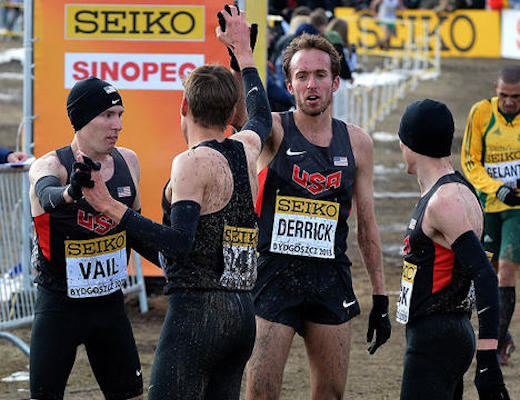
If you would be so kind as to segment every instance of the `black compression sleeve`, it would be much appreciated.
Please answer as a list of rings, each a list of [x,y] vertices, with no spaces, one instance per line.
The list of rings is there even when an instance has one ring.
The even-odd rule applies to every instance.
[[[271,132],[272,126],[272,117],[266,93],[257,71],[255,67],[249,67],[241,70],[244,89],[244,95],[246,104],[248,120],[246,124],[242,128],[242,130],[251,130],[257,133],[260,138],[263,147],[264,144]]]
[[[160,267],[158,252],[153,246],[145,245],[142,241],[136,240],[138,241],[134,240],[134,236],[130,237],[130,234],[127,239],[128,241],[128,246],[134,250],[147,260]],[[141,214],[141,209],[135,211],[139,214]]]
[[[127,230],[127,234],[132,243],[138,243],[142,246],[149,247],[161,252],[168,257],[174,257],[188,254],[192,249],[195,237],[195,233],[200,215],[200,205],[193,201],[186,200],[177,202],[172,205],[171,216],[172,227],[168,227],[157,223],[143,216],[131,209],[127,209],[120,222],[121,226]]]
[[[56,176],[45,176],[39,179],[34,186],[35,193],[38,198],[41,205],[46,212],[50,213],[67,205],[63,195],[65,188]]]
[[[457,238],[451,246],[458,261],[469,271],[474,282],[476,295],[478,320],[479,320],[479,339],[496,339],[498,336],[499,312],[498,295],[498,282],[496,274],[492,268],[488,258],[479,240],[473,231],[468,231]]]

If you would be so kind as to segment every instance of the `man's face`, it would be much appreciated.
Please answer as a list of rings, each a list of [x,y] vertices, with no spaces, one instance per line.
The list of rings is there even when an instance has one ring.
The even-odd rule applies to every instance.
[[[498,99],[498,107],[504,114],[513,115],[520,111],[520,82],[516,83],[505,83],[500,79],[495,83],[495,87]]]
[[[331,104],[333,93],[339,87],[339,77],[334,78],[332,77],[330,56],[326,52],[316,49],[299,50],[291,59],[290,68],[290,80],[287,84],[289,92],[294,95],[296,101],[297,109],[308,115],[314,116],[323,113]]]
[[[116,145],[122,126],[122,116],[124,109],[121,105],[116,105],[104,111],[93,119],[78,132],[85,144],[95,152],[101,154],[110,154]]]

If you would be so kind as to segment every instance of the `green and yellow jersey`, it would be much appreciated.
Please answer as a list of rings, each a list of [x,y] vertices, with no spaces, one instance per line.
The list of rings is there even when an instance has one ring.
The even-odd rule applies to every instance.
[[[510,116],[502,114],[498,108],[498,98],[494,97],[476,103],[470,111],[462,144],[461,159],[462,168],[467,178],[473,185],[477,191],[485,212],[498,212],[514,208],[520,210],[520,206],[511,207],[498,200],[495,195],[499,187],[504,184],[517,189],[517,182],[520,178],[520,113]]]

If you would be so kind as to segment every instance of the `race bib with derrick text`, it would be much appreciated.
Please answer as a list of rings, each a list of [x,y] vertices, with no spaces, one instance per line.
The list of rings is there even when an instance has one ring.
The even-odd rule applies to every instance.
[[[270,251],[276,253],[330,259],[335,258],[334,248],[336,231],[340,208],[339,203],[328,201],[286,196],[277,196],[276,201]]]
[[[81,240],[65,240],[65,252],[67,279],[67,296],[73,298],[82,298],[103,296],[114,292],[120,289],[128,277],[126,246],[126,232],[124,231],[116,234],[93,239]]]

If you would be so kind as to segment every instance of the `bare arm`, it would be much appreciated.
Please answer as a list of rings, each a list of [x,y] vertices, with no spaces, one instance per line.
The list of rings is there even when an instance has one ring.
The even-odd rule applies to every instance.
[[[354,188],[354,199],[357,221],[357,240],[373,289],[373,294],[385,294],[385,286],[382,256],[380,239],[375,217],[373,194],[373,147],[371,138],[362,130],[358,127],[349,125],[349,131],[351,134],[351,140],[357,167]]]

